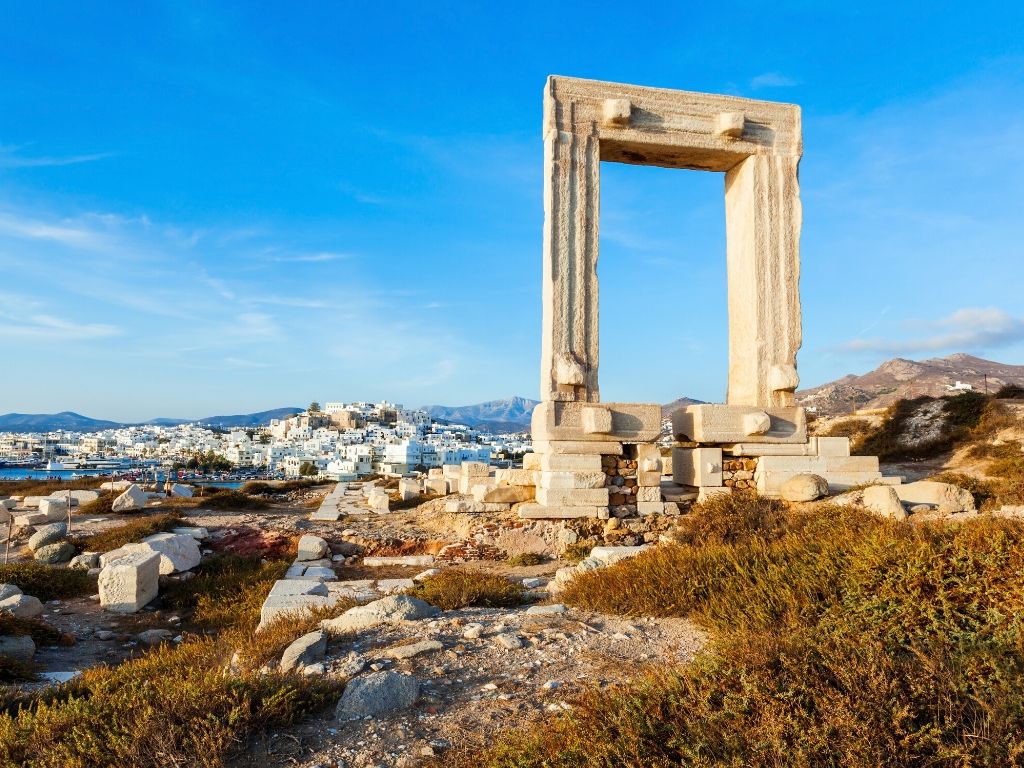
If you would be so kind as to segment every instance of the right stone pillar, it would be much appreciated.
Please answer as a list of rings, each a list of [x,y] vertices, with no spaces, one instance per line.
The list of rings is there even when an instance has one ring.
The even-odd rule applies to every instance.
[[[798,177],[799,155],[753,154],[738,163],[725,173],[729,336],[729,366],[727,404],[767,408],[792,406],[799,381],[796,369],[796,357],[802,338],[799,287],[799,241],[802,219]]]

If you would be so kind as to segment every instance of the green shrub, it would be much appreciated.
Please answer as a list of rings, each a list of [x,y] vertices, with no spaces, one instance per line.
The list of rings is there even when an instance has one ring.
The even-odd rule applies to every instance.
[[[971,439],[977,439],[998,426],[1005,418],[1003,409],[987,395],[974,392],[966,392],[955,396],[940,398],[942,422],[941,428],[936,437],[913,444],[906,442],[907,422],[924,406],[936,402],[935,398],[925,396],[899,401],[889,408],[880,425],[861,435],[851,447],[855,454],[876,456],[887,461],[930,458],[946,452]]]
[[[141,517],[114,528],[76,539],[75,543],[84,551],[104,553],[111,551],[129,543],[140,541],[147,536],[168,531],[186,524],[184,520],[176,515],[166,514],[159,514]]]
[[[509,607],[522,604],[524,597],[523,587],[502,576],[468,570],[448,569],[425,579],[413,589],[409,591],[410,595],[425,601],[443,610],[453,610],[469,606],[484,607]]]
[[[995,397],[998,399],[1024,399],[1024,386],[1013,384],[1007,384],[1002,387],[996,392]]]
[[[23,593],[34,596],[44,602],[56,599],[63,599],[95,593],[95,583],[84,571],[48,565],[32,561],[0,565],[0,583],[11,583],[20,588]]]

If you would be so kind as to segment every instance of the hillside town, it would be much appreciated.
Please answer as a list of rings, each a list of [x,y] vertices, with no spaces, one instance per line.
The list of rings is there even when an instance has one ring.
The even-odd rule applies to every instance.
[[[500,435],[465,424],[447,423],[432,419],[425,409],[406,409],[400,404],[385,402],[327,402],[322,409],[316,402],[303,412],[284,419],[274,419],[262,427],[225,430],[202,424],[128,426],[88,433],[58,430],[45,433],[0,433],[0,463],[17,466],[111,472],[143,463],[168,469],[188,466],[191,459],[216,457],[217,467],[259,471],[267,476],[294,477],[313,475],[336,481],[350,481],[373,474],[401,474],[465,462],[507,463],[531,448],[527,435]]]

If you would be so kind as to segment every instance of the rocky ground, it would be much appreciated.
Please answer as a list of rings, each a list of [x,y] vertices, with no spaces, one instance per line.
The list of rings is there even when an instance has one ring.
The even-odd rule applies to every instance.
[[[322,674],[346,676],[355,671],[390,670],[415,677],[420,686],[420,697],[411,708],[351,719],[329,711],[292,729],[266,734],[250,746],[235,766],[411,766],[454,747],[483,745],[493,733],[512,724],[524,725],[547,712],[568,707],[567,701],[586,684],[608,685],[629,680],[644,664],[687,661],[702,647],[705,635],[687,620],[644,620],[634,621],[573,611],[535,614],[525,607],[512,609],[470,608],[445,612],[435,618],[379,626],[329,644]],[[416,654],[410,658],[400,658],[410,651]]]

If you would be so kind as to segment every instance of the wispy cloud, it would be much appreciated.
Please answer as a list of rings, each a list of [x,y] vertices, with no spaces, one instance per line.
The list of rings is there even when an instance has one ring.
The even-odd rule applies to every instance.
[[[22,147],[9,145],[5,146],[0,145],[0,169],[14,169],[73,165],[101,160],[112,156],[116,153],[105,152],[64,156],[26,156],[18,154]]]
[[[962,308],[946,317],[924,325],[932,332],[927,335],[905,340],[895,340],[876,338],[851,340],[840,346],[844,351],[894,354],[909,354],[947,350],[964,351],[1005,347],[1024,341],[1024,318],[1015,317],[997,308]]]
[[[322,309],[329,306],[328,302],[322,300],[293,297],[265,295],[248,298],[244,302],[252,304],[260,304],[311,309]]]
[[[79,323],[44,314],[36,314],[27,318],[27,322],[20,322],[0,324],[0,337],[18,339],[65,341],[92,339],[114,336],[122,333],[121,329],[113,325],[89,323]]]
[[[107,233],[70,221],[52,222],[5,213],[0,213],[0,233],[24,239],[54,242],[70,247],[87,249],[93,251],[106,251],[113,245],[113,241]]]
[[[770,71],[758,75],[752,78],[750,82],[751,89],[794,87],[799,83],[794,79],[775,71]]]
[[[354,254],[337,252],[325,252],[314,253],[272,256],[271,260],[276,262],[287,263],[314,263],[329,262],[354,258]]]

